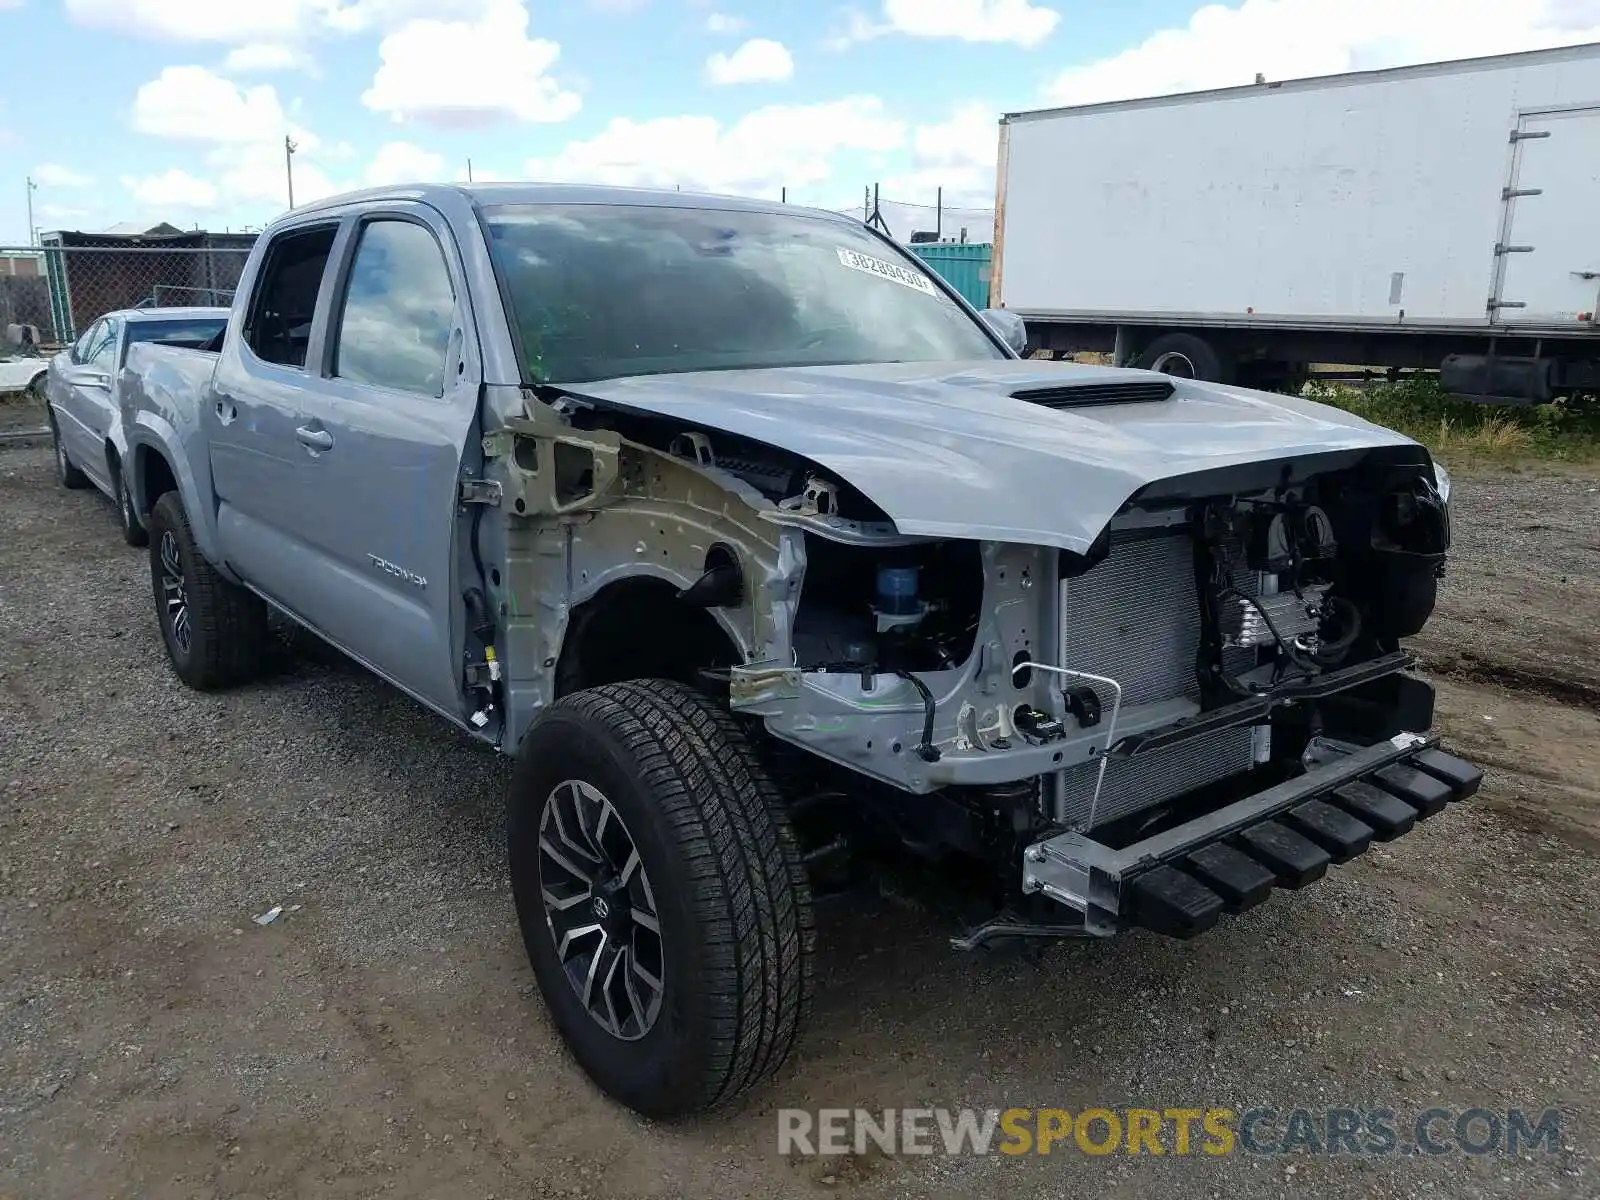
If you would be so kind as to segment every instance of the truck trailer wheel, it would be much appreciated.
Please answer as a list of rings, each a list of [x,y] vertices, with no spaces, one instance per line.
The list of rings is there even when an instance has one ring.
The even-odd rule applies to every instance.
[[[674,681],[640,680],[573,693],[552,705],[523,739],[514,775],[508,827],[510,870],[520,924],[530,960],[555,1024],[585,1072],[607,1093],[646,1116],[670,1116],[702,1110],[729,1100],[777,1071],[790,1052],[809,1004],[814,936],[810,892],[796,842],[777,790],[733,717],[707,697]]]
[[[1231,382],[1234,374],[1233,362],[1224,359],[1210,343],[1197,335],[1186,333],[1167,333],[1156,338],[1139,357],[1136,366],[1177,377],[1212,382]]]
[[[178,492],[167,492],[153,505],[149,527],[152,588],[163,639],[175,672],[186,684],[199,690],[213,690],[252,679],[260,672],[267,631],[267,613],[263,600],[221,576],[196,546]]]

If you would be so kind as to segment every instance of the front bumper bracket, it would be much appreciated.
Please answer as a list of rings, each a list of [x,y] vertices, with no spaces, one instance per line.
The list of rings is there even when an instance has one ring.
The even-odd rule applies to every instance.
[[[1403,733],[1328,762],[1273,787],[1123,848],[1112,849],[1079,832],[1067,832],[1035,843],[1024,851],[1022,890],[1029,894],[1042,894],[1079,913],[1089,934],[1106,935],[1135,925],[1180,938],[1191,937],[1213,926],[1224,912],[1238,913],[1263,901],[1274,887],[1300,888],[1320,878],[1331,864],[1343,863],[1364,852],[1374,840],[1389,841],[1409,831],[1416,823],[1477,792],[1483,774],[1476,767],[1438,749],[1434,740],[1419,734]]]

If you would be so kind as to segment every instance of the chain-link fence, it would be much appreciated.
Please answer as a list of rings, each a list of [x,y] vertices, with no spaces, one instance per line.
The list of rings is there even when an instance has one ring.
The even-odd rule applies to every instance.
[[[892,197],[882,193],[875,186],[867,186],[862,201],[850,206],[830,206],[833,211],[856,218],[876,227],[895,240],[907,243],[955,243],[978,244],[993,242],[995,229],[995,212],[993,207],[961,205],[946,202],[938,189],[924,201]]]
[[[105,235],[45,234],[44,245],[32,247],[0,247],[0,354],[30,340],[41,349],[70,344],[100,316],[119,309],[230,305],[255,236],[196,233],[167,238],[124,239]]]

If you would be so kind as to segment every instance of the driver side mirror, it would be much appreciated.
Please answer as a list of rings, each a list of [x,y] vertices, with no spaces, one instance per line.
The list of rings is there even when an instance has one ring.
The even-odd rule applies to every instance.
[[[1015,313],[1004,309],[989,308],[982,311],[980,315],[1005,344],[1020,356],[1026,355],[1027,346],[1027,333],[1024,320]]]

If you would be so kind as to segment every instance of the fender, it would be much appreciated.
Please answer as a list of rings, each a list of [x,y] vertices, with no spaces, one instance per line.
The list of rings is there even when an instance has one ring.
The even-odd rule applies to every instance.
[[[203,555],[231,581],[240,582],[221,560],[216,528],[216,505],[209,469],[209,454],[204,434],[195,421],[182,431],[161,414],[140,408],[123,427],[129,444],[124,466],[135,507],[142,520],[147,520],[157,496],[151,494],[152,455],[164,460],[175,482],[196,544]],[[192,468],[194,461],[202,465],[198,472]]]

